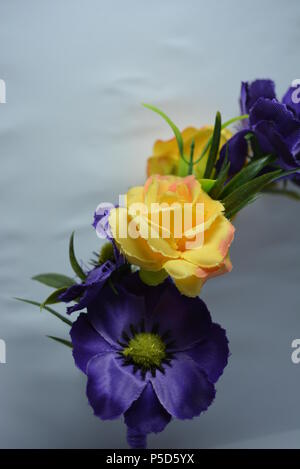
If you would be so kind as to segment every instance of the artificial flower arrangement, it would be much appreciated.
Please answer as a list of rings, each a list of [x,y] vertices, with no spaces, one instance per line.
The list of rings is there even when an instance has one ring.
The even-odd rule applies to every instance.
[[[175,136],[169,141],[156,141],[147,164],[147,179],[144,185],[129,189],[124,205],[100,204],[95,212],[93,225],[100,238],[106,238],[106,242],[96,253],[89,269],[83,268],[76,258],[74,251],[74,233],[70,237],[69,256],[74,277],[53,273],[37,275],[34,279],[56,290],[42,303],[24,299],[20,300],[39,306],[63,321],[70,329],[70,340],[51,336],[54,340],[72,348],[75,364],[87,377],[87,396],[95,415],[104,420],[123,416],[127,429],[127,441],[131,448],[146,448],[148,433],[161,432],[172,418],[189,419],[199,415],[211,405],[215,397],[215,385],[227,364],[229,353],[228,341],[224,328],[213,322],[206,304],[198,297],[206,280],[230,271],[232,267],[229,250],[234,237],[233,218],[262,192],[277,193],[300,199],[296,188],[300,181],[300,100],[294,100],[295,89],[290,88],[281,102],[276,98],[274,83],[270,80],[257,80],[252,83],[242,83],[240,101],[241,115],[223,123],[218,112],[213,126],[206,126],[199,129],[190,126],[181,132],[163,112],[152,106],[146,106],[161,115],[171,127]],[[60,302],[70,303],[66,314],[80,313],[73,322],[49,306]],[[227,128],[236,121],[239,127],[234,135]]]

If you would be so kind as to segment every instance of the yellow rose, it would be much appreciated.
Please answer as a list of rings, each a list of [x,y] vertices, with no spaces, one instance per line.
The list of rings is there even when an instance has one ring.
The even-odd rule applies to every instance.
[[[148,158],[147,165],[147,177],[155,174],[166,175],[177,175],[180,156],[176,140],[175,137],[166,141],[158,140],[154,143],[152,156]],[[208,140],[212,136],[213,130],[213,126],[205,126],[197,130],[195,127],[189,127],[181,132],[184,144],[184,154],[188,156],[190,153],[190,148],[193,138],[195,141],[194,156],[194,160],[197,160],[201,154]],[[208,156],[208,151],[205,156],[194,167],[194,173],[198,179],[203,178]],[[228,129],[223,129],[221,135],[220,144],[220,148],[231,138],[232,134]]]
[[[112,209],[109,218],[109,222],[113,236],[120,250],[131,263],[141,267],[145,271],[157,272],[158,276],[163,272],[171,276],[179,290],[187,296],[194,296],[198,295],[204,282],[209,278],[230,271],[232,267],[229,257],[229,248],[234,236],[234,227],[223,214],[224,208],[220,201],[214,200],[202,189],[200,184],[193,175],[182,178],[175,176],[163,176],[157,175],[149,177],[144,186],[132,187],[127,194],[127,206]]]

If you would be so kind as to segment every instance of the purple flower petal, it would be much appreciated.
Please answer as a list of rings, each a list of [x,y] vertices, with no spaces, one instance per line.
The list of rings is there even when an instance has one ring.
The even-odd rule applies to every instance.
[[[121,360],[117,360],[112,353],[101,353],[90,360],[87,367],[88,382],[87,387],[87,395],[90,404],[93,408],[95,415],[105,420],[117,418],[127,410],[131,405],[141,394],[146,385],[146,383],[134,375],[131,366],[125,367],[121,366]]]
[[[139,433],[144,434],[153,432],[157,433],[163,431],[165,427],[171,420],[171,416],[164,408],[159,401],[153,389],[151,382],[148,382],[141,395],[131,406],[126,412],[124,416],[126,425]]]
[[[86,372],[87,365],[90,359],[99,354],[104,352],[108,353],[114,351],[113,347],[109,344],[94,330],[89,321],[86,313],[81,313],[77,319],[73,324],[70,333],[73,346],[73,356],[76,364],[85,374]]]
[[[88,308],[88,316],[93,326],[103,337],[107,342],[120,348],[118,341],[122,340],[122,334],[124,331],[130,336],[130,324],[135,325],[139,325],[144,317],[144,298],[126,294],[122,291],[117,295],[111,288],[107,287],[105,293],[101,297],[101,301],[90,304]]]
[[[228,362],[229,353],[228,342],[225,330],[216,324],[213,324],[210,331],[205,338],[204,341],[198,344],[194,347],[186,352],[197,364],[199,368],[205,372],[212,383],[215,383],[221,375]]]
[[[170,351],[182,351],[193,346],[205,336],[211,325],[211,319],[210,314],[204,302],[199,298],[188,298],[180,294],[174,285],[169,285],[159,299],[155,309],[147,309],[146,322],[146,330],[151,331],[151,329],[157,325],[159,334],[163,335],[169,332],[168,341],[175,342],[169,348]]]
[[[147,285],[141,280],[138,271],[127,276],[122,279],[122,283],[119,287],[125,292],[130,293],[137,296],[142,296],[144,299],[147,311],[153,311],[156,307],[162,296],[167,289],[171,288],[172,290],[176,290],[173,284],[170,279],[167,279],[162,283],[154,287]],[[179,296],[177,290],[176,294]]]
[[[81,296],[79,302],[72,306],[67,308],[67,313],[70,314],[75,311],[79,311],[85,308],[97,297],[104,285],[107,280],[110,276],[116,269],[116,265],[109,260],[100,266],[95,268],[90,271],[85,282],[69,287],[65,292],[60,295],[59,299],[65,302],[69,302],[76,299]]]
[[[77,285],[73,285],[66,290],[66,291],[59,295],[59,299],[64,302],[69,302],[80,296],[85,289],[85,285],[83,284],[75,284]]]
[[[218,160],[216,166],[218,173],[220,170],[226,155],[227,147],[228,145],[228,161],[230,162],[229,175],[230,176],[234,175],[242,169],[246,161],[248,154],[248,144],[245,137],[250,131],[249,129],[245,129],[238,132],[232,137],[228,141],[226,144],[224,144],[221,150],[219,159]]]
[[[265,98],[272,99],[276,98],[275,85],[273,81],[269,79],[258,79],[250,83],[246,82],[242,82],[241,88],[240,105],[242,114],[248,114],[250,110],[257,100],[262,97]]]
[[[170,366],[166,366],[164,374],[157,370],[156,378],[151,378],[152,384],[160,402],[171,415],[180,419],[188,419],[198,415],[203,411],[207,409],[212,402],[215,396],[215,392],[214,385],[208,379],[205,373],[201,371],[197,365],[190,357],[183,353],[177,353]]]
[[[285,94],[282,99],[282,103],[284,103],[294,114],[299,120],[300,118],[300,87],[299,85],[296,87],[290,87]]]
[[[256,103],[251,110],[250,115],[250,122],[251,126],[255,126],[262,121],[268,121],[272,122],[276,130],[281,134],[283,138],[287,138],[291,139],[291,143],[295,143],[296,140],[299,140],[300,132],[300,121],[295,118],[293,113],[287,109],[285,105],[278,102],[279,101],[260,98]]]
[[[282,168],[287,170],[295,168],[298,166],[297,162],[289,150],[289,149],[281,134],[277,130],[272,122],[265,121],[261,121],[253,127],[260,146],[263,151],[268,154],[272,154],[276,155],[278,159],[277,162]]]

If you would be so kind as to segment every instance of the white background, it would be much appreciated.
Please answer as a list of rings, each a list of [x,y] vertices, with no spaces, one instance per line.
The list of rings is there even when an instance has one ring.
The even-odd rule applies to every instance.
[[[102,201],[116,202],[118,194],[144,181],[146,160],[155,139],[171,137],[170,131],[159,117],[141,107],[141,102],[149,102],[165,110],[181,128],[212,123],[218,109],[226,119],[238,114],[239,82],[260,77],[274,77],[280,97],[294,78],[299,78],[300,4],[297,0],[208,1],[198,0],[107,1],[93,0],[0,0],[0,76],[7,84],[7,104],[0,105],[0,337],[7,342],[7,365],[0,364],[0,447],[126,447],[123,422],[102,422],[94,417],[85,397],[85,377],[74,366],[70,351],[46,338],[46,333],[67,337],[67,328],[47,313],[11,299],[18,296],[41,300],[50,292],[29,279],[33,274],[56,270],[70,275],[67,248],[70,231],[76,230],[76,248],[80,259],[87,260],[99,244],[91,225],[94,208]],[[233,273],[208,283],[202,292],[215,320],[227,329],[232,355],[228,366],[218,384],[216,401],[206,414],[192,421],[172,422],[162,434],[150,437],[149,444],[154,447],[299,447],[300,435],[300,366],[291,363],[291,341],[300,336],[299,286],[299,203],[268,196],[263,197],[239,216],[236,222],[237,233],[232,251]]]

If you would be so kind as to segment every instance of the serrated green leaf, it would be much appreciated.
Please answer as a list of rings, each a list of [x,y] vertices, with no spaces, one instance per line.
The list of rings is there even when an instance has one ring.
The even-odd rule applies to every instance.
[[[200,183],[203,190],[207,193],[209,193],[212,188],[213,188],[216,181],[215,179],[206,179],[202,178],[204,179],[198,179],[199,183]]]
[[[66,346],[70,348],[73,348],[72,342],[68,341],[68,340],[53,336],[48,335],[45,337],[47,337],[53,340]]]
[[[232,178],[227,184],[220,195],[221,198],[223,199],[236,189],[254,178],[258,174],[260,173],[263,168],[273,162],[275,158],[271,155],[268,155],[252,162],[247,165],[240,171],[234,176]]]
[[[282,176],[283,173],[282,170],[275,170],[277,171],[270,172],[256,178],[247,182],[239,187],[222,200],[225,207],[225,213],[227,217],[232,217],[232,213],[236,211],[237,207],[239,207],[245,202],[250,199],[256,194],[261,191],[264,187],[272,181]]]
[[[47,306],[44,306],[44,309],[49,312],[57,318],[61,320],[63,322],[70,326],[72,326],[72,322],[59,313],[53,309]],[[25,302],[25,303],[37,306],[40,308],[41,308],[42,304],[38,302],[35,301],[17,297],[15,299],[19,301]]]
[[[210,148],[209,155],[207,161],[206,168],[204,173],[204,177],[205,179],[209,179],[210,178],[216,162],[219,149],[220,140],[221,136],[221,116],[220,112],[217,112],[215,120],[215,123],[212,138],[212,142]]]
[[[69,253],[70,263],[74,271],[81,280],[85,280],[86,279],[86,275],[79,264],[76,258],[74,250],[74,231],[71,235],[69,245]]]
[[[33,277],[31,278],[45,285],[55,288],[69,287],[75,284],[76,284],[75,280],[67,276],[61,274],[55,273],[43,273],[45,274],[40,274]]]
[[[139,271],[139,275],[142,281],[146,284],[150,286],[156,286],[163,282],[168,276],[167,272],[165,270],[161,270],[157,272],[142,270],[144,269],[140,269]]]

